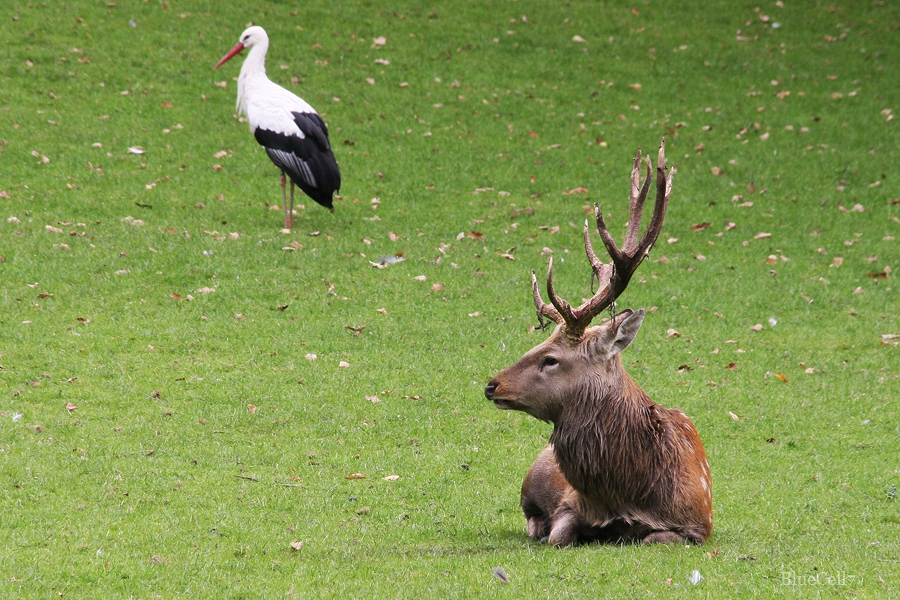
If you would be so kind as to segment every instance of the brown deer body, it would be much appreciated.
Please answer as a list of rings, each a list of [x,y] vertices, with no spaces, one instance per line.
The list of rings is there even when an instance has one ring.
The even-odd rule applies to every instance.
[[[672,170],[667,179],[663,141],[657,165],[657,196],[653,216],[642,238],[638,239],[642,210],[651,183],[651,165],[648,157],[646,181],[640,186],[640,151],[634,162],[632,177],[631,214],[623,248],[619,249],[608,232],[599,209],[595,207],[597,227],[613,262],[604,264],[595,255],[585,222],[585,250],[600,285],[597,294],[576,309],[555,294],[550,260],[547,289],[552,305],[544,304],[532,273],[534,299],[540,316],[550,318],[558,324],[552,335],[490,381],[484,392],[499,408],[519,410],[555,425],[549,442],[523,482],[522,501],[530,537],[563,546],[590,541],[662,543],[683,542],[704,543],[712,531],[711,484],[709,465],[697,431],[684,413],[656,405],[625,371],[620,354],[632,341],[643,321],[644,311],[626,310],[591,328],[590,321],[613,304],[658,236],[671,190]]]

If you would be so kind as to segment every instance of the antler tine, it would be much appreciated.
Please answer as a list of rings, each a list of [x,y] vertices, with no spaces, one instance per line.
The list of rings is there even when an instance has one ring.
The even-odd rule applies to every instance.
[[[589,221],[585,219],[584,230],[584,239],[586,255],[592,267],[595,277],[600,277],[603,265],[602,261],[597,257],[590,239]]]
[[[631,185],[630,206],[630,214],[625,239],[621,250],[626,254],[632,254],[638,245],[638,239],[644,206],[648,193],[652,177],[651,160],[647,155],[647,173],[643,185],[639,187],[640,177],[641,149],[638,149],[637,155],[634,160]]]
[[[554,306],[545,304],[541,297],[535,272],[533,269],[532,274],[533,296],[539,318],[544,316],[552,320],[558,324],[562,324],[565,322],[563,318]],[[541,321],[542,327],[544,323]]]
[[[663,138],[660,145],[657,162],[656,193],[656,200],[652,217],[641,241],[639,255],[642,257],[648,253],[658,237],[660,233],[671,192],[673,177],[676,171],[673,167],[667,174],[666,161],[664,152],[665,148],[665,138]]]
[[[564,322],[570,328],[575,325],[578,319],[571,306],[567,301],[556,294],[553,282],[553,258],[551,257],[549,263],[547,281],[547,292],[551,302]]]
[[[598,290],[602,290],[608,283],[613,271],[612,263],[603,264],[596,255],[590,237],[589,226],[589,222],[585,219],[584,236],[585,250],[592,267],[593,272],[598,281]],[[595,215],[599,213],[599,207],[595,202]]]

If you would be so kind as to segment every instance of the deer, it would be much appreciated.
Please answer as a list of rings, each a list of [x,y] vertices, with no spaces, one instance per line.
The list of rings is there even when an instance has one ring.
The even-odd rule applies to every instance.
[[[656,167],[656,198],[652,216],[643,234],[639,236],[644,206],[652,183],[652,160],[647,156],[645,181],[641,184],[641,151],[636,152],[631,177],[630,214],[621,250],[608,230],[598,204],[594,204],[595,225],[612,261],[604,264],[593,250],[588,220],[584,227],[584,246],[598,291],[576,308],[555,292],[552,256],[548,268],[546,290],[551,304],[544,303],[532,269],[532,291],[541,329],[546,318],[557,324],[550,336],[488,382],[484,394],[499,409],[521,411],[554,426],[548,443],[522,482],[521,503],[529,537],[560,547],[596,541],[612,543],[703,543],[711,536],[713,521],[710,466],[697,430],[685,413],[656,404],[625,370],[621,354],[633,341],[645,317],[644,309],[616,311],[615,303],[658,238],[671,193],[674,168],[667,172],[664,137],[660,144]],[[592,320],[608,309],[610,317],[591,327]]]

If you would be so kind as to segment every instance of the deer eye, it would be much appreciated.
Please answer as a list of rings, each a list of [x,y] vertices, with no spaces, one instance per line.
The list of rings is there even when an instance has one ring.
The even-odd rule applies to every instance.
[[[551,356],[548,356],[543,359],[540,369],[542,370],[547,367],[551,367],[557,365],[559,361],[555,358]]]

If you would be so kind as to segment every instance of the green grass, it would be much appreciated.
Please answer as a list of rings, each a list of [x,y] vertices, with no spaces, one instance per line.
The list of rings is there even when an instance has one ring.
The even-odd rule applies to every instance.
[[[900,195],[895,166],[900,156],[897,113],[900,11],[890,2],[685,3],[678,9],[652,3],[450,2],[437,5],[333,3],[12,3],[2,11],[6,52],[0,60],[0,571],[0,596],[12,598],[503,597],[886,597],[899,594],[900,348],[881,336],[900,333]],[[704,547],[585,547],[560,551],[528,542],[517,498],[522,478],[548,437],[548,425],[491,407],[481,391],[490,377],[539,341],[530,294],[530,269],[545,270],[547,247],[558,260],[558,290],[574,301],[590,292],[580,236],[585,206],[598,201],[622,235],[631,157],[639,146],[651,152],[665,134],[670,165],[678,169],[662,237],[619,305],[654,308],[625,358],[633,377],[661,404],[689,412],[701,434],[712,465],[716,524]],[[282,234],[277,171],[233,113],[239,60],[211,71],[251,19],[270,33],[269,74],[325,114],[344,179],[334,216],[307,200],[290,235]],[[379,271],[368,260],[399,251],[407,261]],[[490,573],[502,565],[512,581],[506,586]],[[686,579],[697,568],[704,578],[696,587]]]

